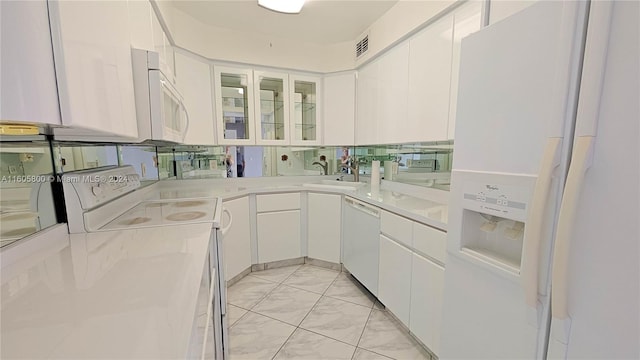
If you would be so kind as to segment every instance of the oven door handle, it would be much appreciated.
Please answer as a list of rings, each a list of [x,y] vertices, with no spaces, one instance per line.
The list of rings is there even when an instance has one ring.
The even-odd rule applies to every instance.
[[[233,217],[231,213],[227,208],[223,208],[223,213],[225,213],[228,215],[229,219],[228,224],[224,227],[221,230],[222,237],[223,235],[224,237],[230,228],[231,228],[233,220]]]

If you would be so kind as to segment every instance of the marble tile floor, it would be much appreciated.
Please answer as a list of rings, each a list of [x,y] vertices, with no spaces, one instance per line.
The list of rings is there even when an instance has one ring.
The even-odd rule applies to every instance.
[[[429,353],[417,343],[410,336],[361,285],[345,273],[305,264],[254,272],[228,288],[228,323],[230,327],[230,356],[232,360],[245,359],[257,360],[264,359],[356,359],[360,360],[371,359],[430,359]]]

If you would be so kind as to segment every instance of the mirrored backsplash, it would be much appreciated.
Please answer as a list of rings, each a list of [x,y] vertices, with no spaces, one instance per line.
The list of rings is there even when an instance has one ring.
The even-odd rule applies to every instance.
[[[371,175],[373,161],[380,161],[381,179],[422,186],[431,187],[443,190],[449,190],[453,145],[452,141],[426,143],[351,147],[302,147],[252,146],[187,146],[159,147],[157,156],[159,179],[220,178],[278,176],[335,175],[351,173],[357,162],[359,174]]]
[[[371,165],[373,160],[380,161],[381,178],[392,181],[449,191],[453,156],[453,141],[440,141],[438,142],[360,147],[355,148],[356,156],[360,163],[361,173],[367,174],[371,172]]]
[[[139,175],[143,186],[165,179],[223,178],[322,175],[340,175],[351,174],[356,167],[359,173],[366,176],[371,174],[373,161],[380,161],[381,179],[445,190],[449,190],[453,143],[449,141],[429,143],[349,147],[205,146],[160,146],[141,144],[98,144],[49,141],[42,135],[23,140],[0,141],[0,239],[3,246],[64,220],[64,208],[60,216],[61,204],[55,204],[56,186],[52,181],[58,175],[73,171],[84,170],[108,166],[132,165]]]
[[[6,246],[20,239],[57,223],[56,213],[53,198],[52,183],[54,179],[54,170],[49,142],[41,137],[31,141],[16,141],[0,143],[0,246]]]

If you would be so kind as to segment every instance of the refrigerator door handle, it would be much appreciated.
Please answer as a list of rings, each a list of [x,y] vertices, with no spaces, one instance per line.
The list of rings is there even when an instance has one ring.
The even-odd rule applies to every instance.
[[[525,246],[523,262],[522,283],[524,287],[526,305],[536,310],[538,309],[538,279],[540,248],[544,219],[546,212],[553,173],[554,169],[559,165],[559,150],[563,139],[558,137],[548,138],[544,151],[539,174],[537,178],[534,190],[531,208],[531,214],[524,233]],[[534,324],[537,325],[539,319],[536,319]]]
[[[596,138],[592,136],[582,136],[576,138],[570,167],[568,173],[564,193],[562,198],[555,242],[552,269],[552,286],[551,297],[553,322],[559,323],[554,326],[563,328],[560,332],[560,341],[567,344],[571,321],[568,312],[568,266],[571,242],[573,235],[576,211],[578,206],[586,171],[588,170],[592,163],[594,143]]]

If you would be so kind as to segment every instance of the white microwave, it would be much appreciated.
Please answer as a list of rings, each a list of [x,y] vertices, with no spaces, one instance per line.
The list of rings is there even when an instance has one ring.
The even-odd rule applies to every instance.
[[[173,84],[172,76],[164,74],[160,69],[160,58],[157,52],[139,49],[132,49],[132,57],[137,120],[140,140],[156,140],[180,143],[184,142],[189,126],[189,116],[183,102],[183,98]]]

